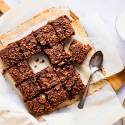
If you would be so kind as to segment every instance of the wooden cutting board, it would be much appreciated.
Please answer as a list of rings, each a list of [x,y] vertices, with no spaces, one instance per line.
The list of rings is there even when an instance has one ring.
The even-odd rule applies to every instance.
[[[125,69],[119,73],[117,73],[117,74],[112,76],[108,78],[107,79],[114,89],[116,91],[117,91],[122,87],[125,82]],[[10,7],[3,1],[5,0],[0,0],[0,11],[2,11],[4,13],[10,9]]]
[[[107,79],[111,84],[115,91],[118,91],[124,84],[125,86],[125,69],[123,70],[119,73],[116,74],[112,76]]]

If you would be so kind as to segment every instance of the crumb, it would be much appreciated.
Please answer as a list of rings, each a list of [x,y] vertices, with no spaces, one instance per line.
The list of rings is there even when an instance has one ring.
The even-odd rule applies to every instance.
[[[34,68],[37,68],[37,65],[35,65]]]
[[[40,62],[40,64],[45,62],[45,60],[43,58]]]
[[[43,58],[41,62],[44,63],[45,61]]]
[[[39,58],[38,58],[34,61],[38,62],[39,60]]]
[[[8,68],[6,68],[2,71],[2,75],[3,75],[9,70],[9,66]]]

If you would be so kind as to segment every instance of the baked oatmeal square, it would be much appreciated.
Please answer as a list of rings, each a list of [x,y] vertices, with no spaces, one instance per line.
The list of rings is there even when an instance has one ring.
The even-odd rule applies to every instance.
[[[66,39],[65,33],[63,28],[60,23],[58,19],[51,22],[51,23],[55,30],[59,38],[59,40],[63,42],[64,39]]]
[[[74,75],[76,71],[75,67],[73,65],[69,64],[69,65],[60,66],[56,67],[54,67],[54,69],[58,76],[61,82],[63,82],[68,79],[74,76]]]
[[[56,45],[50,48],[45,49],[44,51],[48,56],[51,63],[51,64],[55,65],[60,63],[64,64],[62,62],[66,61],[64,60],[66,59],[70,56],[66,53],[62,44],[56,44]]]
[[[26,59],[28,59],[33,55],[37,53],[41,52],[41,48],[39,44],[38,44],[36,39],[33,34],[32,32],[31,34],[30,34],[22,39],[18,41],[18,43],[20,47],[23,52],[24,55]]]
[[[54,110],[54,107],[51,106],[47,100],[44,94],[42,94],[37,97],[31,100],[26,102],[28,108],[30,113],[36,116],[39,116],[50,112]]]
[[[69,95],[70,99],[72,99],[84,91],[85,87],[81,79],[80,78],[79,74],[74,74],[74,76],[66,80],[63,85],[65,89],[66,89]]]
[[[80,42],[76,40],[73,40],[71,44],[70,43],[69,51],[71,58],[71,60],[75,63],[82,64],[85,59],[86,59],[87,55],[91,49],[91,47],[88,43],[87,45],[83,44]]]
[[[85,85],[81,82],[83,81],[79,79],[74,85],[72,88],[72,90],[70,94],[72,95],[70,95],[72,99],[73,98],[77,96],[78,95],[79,95],[84,92],[85,88]]]
[[[9,70],[8,68],[8,72],[15,82],[16,84],[16,86],[22,82],[23,81],[29,78],[34,77],[34,74],[31,68],[28,63],[29,62],[24,61],[19,63],[15,66],[13,68],[12,66]]]
[[[63,86],[64,84],[64,88],[69,91],[71,91],[74,84],[80,79],[79,75],[74,73],[72,76],[73,77],[69,77],[71,78],[65,80]]]
[[[39,43],[43,46],[47,46],[46,45],[52,46],[58,43],[59,41],[59,37],[57,36],[55,31],[53,27],[52,28],[52,24],[51,26],[49,23],[44,26],[35,31],[34,30],[34,35],[35,35],[38,42],[41,42]]]
[[[10,44],[6,47],[6,48],[0,51],[0,57],[3,62],[4,63],[6,67],[11,67],[15,65],[21,61],[22,61],[24,57],[23,54],[24,53],[21,53],[20,49],[17,43],[15,42]]]
[[[23,82],[17,87],[20,91],[23,97],[24,101],[30,100],[31,99],[37,95],[39,94],[41,89],[39,85],[35,79],[36,78],[32,79],[29,79]]]
[[[44,69],[38,73],[37,72],[38,81],[39,85],[40,85],[42,90],[45,91],[48,89],[49,89],[58,84],[60,84],[60,83],[59,79],[57,75],[53,69],[52,67],[48,66],[48,67]]]
[[[62,16],[51,22],[51,23],[53,26],[55,30],[61,41],[62,41],[67,38],[68,38],[73,35],[75,34],[73,27],[72,27],[70,19],[69,20],[68,16],[64,15],[65,16]]]
[[[65,91],[61,84],[60,84],[56,86],[50,90],[44,93],[47,95],[47,98],[50,104],[54,106],[57,106],[62,103],[66,100],[68,99],[68,92],[67,94],[66,89]]]

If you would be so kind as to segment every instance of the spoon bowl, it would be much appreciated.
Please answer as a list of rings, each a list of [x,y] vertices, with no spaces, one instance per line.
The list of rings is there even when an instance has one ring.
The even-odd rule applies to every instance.
[[[103,53],[101,51],[97,51],[91,58],[89,64],[90,70],[91,68],[91,73],[95,73],[93,72],[100,70],[102,67],[103,57]]]

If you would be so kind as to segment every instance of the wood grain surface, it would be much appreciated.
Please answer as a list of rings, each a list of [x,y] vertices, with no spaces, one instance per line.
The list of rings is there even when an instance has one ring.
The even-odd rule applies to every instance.
[[[117,91],[118,91],[124,84],[125,86],[125,69],[119,73],[116,74],[112,76],[107,79],[110,83],[116,92]]]
[[[110,82],[110,83],[114,89],[116,91],[117,91],[122,87],[125,82],[125,69],[119,73],[117,73],[117,74],[112,76],[106,79]],[[10,9],[10,7],[3,1],[5,0],[0,0],[0,11],[2,11],[4,13]]]

